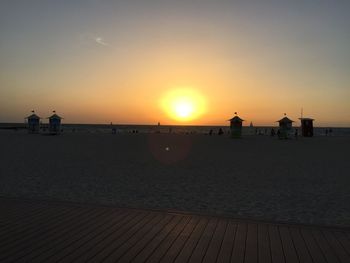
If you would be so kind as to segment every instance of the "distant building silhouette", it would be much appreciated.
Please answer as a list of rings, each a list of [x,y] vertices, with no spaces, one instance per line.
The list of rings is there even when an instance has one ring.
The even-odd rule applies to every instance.
[[[235,113],[236,116],[235,116],[229,120],[230,122],[230,126],[231,138],[241,138],[242,132],[242,124],[244,120],[242,119],[238,116],[237,117],[237,113]]]
[[[63,118],[59,116],[53,111],[54,114],[48,118],[49,120],[49,132],[52,134],[59,134],[61,131],[61,121]]]
[[[286,139],[290,136],[289,135],[292,131],[292,124],[294,121],[285,116],[285,117],[281,119],[278,121],[276,122],[279,122],[279,138]]]
[[[39,133],[40,129],[40,120],[41,118],[37,115],[35,113],[33,109],[31,116],[26,117],[27,121],[27,126],[29,134],[30,133]]]
[[[302,136],[305,137],[312,137],[313,135],[313,123],[314,119],[310,118],[299,118],[301,122]]]

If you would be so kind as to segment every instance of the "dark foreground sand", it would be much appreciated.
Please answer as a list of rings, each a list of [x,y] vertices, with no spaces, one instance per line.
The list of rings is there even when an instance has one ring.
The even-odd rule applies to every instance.
[[[0,131],[0,196],[63,200],[140,208],[173,209],[226,215],[238,217],[305,223],[350,226],[350,137],[327,137],[282,141],[268,137],[249,137],[238,140],[233,140],[225,137],[197,135],[137,134],[94,134],[74,133],[57,136],[31,135],[22,132]]]

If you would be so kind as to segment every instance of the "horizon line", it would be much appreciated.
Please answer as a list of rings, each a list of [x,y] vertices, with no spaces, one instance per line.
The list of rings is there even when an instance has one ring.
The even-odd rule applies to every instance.
[[[62,123],[61,125],[65,126],[68,125],[89,125],[120,126],[153,126],[158,127],[158,123],[151,124],[139,123],[141,124],[131,123],[115,123],[111,122],[113,123]],[[160,126],[174,126],[203,127],[230,127],[230,125],[210,124],[160,124]],[[337,126],[328,125],[324,125],[320,126],[314,125],[314,128],[350,128],[350,126],[343,126],[335,125]],[[27,123],[17,122],[0,122],[0,126],[5,124],[16,125],[24,125]],[[251,128],[258,127],[278,127],[278,125],[276,121],[276,125],[255,125]],[[251,127],[248,125],[244,125],[241,127]],[[299,125],[297,126],[292,126],[295,127],[300,127]],[[47,123],[42,123],[45,124],[49,124]]]

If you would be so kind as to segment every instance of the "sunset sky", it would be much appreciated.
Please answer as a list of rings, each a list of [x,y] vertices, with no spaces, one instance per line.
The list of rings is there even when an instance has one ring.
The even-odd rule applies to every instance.
[[[286,113],[292,119],[297,120],[303,107],[305,116],[316,118],[316,126],[350,126],[350,0],[298,0],[294,1],[230,0],[115,0],[46,0],[1,0],[0,8],[0,122],[22,122],[33,108],[40,117],[47,117],[54,109],[65,118],[64,123],[121,123],[154,124],[159,121],[163,124],[223,125],[237,112],[244,119],[257,125],[272,125]],[[190,93],[193,108],[170,109],[180,97]],[[192,118],[180,119],[185,114],[190,114]]]

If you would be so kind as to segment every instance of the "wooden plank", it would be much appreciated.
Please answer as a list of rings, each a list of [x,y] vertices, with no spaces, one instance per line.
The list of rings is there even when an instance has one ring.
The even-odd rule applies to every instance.
[[[227,227],[224,235],[223,240],[220,251],[219,252],[217,260],[218,263],[228,263],[231,261],[231,257],[235,238],[235,236],[237,228],[237,223],[231,220],[227,223]]]
[[[64,218],[68,216],[66,215],[78,213],[72,209],[68,208],[64,208],[61,210],[55,210],[51,208],[46,210],[39,214],[35,214],[34,216],[28,215],[27,219],[21,220],[14,220],[13,224],[3,232],[2,231],[1,236],[7,240],[6,244],[9,244],[11,239],[16,238],[16,234],[20,234],[22,237],[30,233],[34,230],[38,228],[42,228],[43,225],[45,225],[51,221],[57,221],[57,219]]]
[[[300,228],[300,230],[301,234],[304,239],[309,251],[312,258],[314,262],[321,263],[327,263],[324,255],[323,252],[318,245],[315,240],[309,228]]]
[[[279,231],[281,239],[283,249],[286,263],[299,263],[299,259],[295,248],[294,245],[292,238],[291,238],[289,230],[287,226],[279,226]]]
[[[344,232],[338,231],[333,231],[334,235],[338,241],[343,247],[345,251],[346,251],[349,256],[350,254],[350,238],[348,238],[346,234]]]
[[[268,232],[268,225],[266,224],[258,224],[258,257],[259,263],[271,263],[272,261],[271,255],[270,240]]]
[[[120,256],[112,256],[112,257],[108,258],[107,262],[116,262],[115,261],[115,259],[120,262],[131,262],[142,249],[155,238],[158,234],[162,232],[173,219],[178,216],[169,215],[165,215],[160,222],[153,225],[150,231],[149,231],[145,234],[144,235],[141,231],[140,234],[141,236],[139,237],[135,235],[134,237],[134,241],[130,242],[129,240],[129,248],[126,248],[123,253],[119,251]],[[136,243],[132,247],[131,243]],[[117,253],[113,254],[117,255]],[[113,260],[111,261],[110,258]]]
[[[31,253],[27,258],[32,261],[42,262],[55,261],[52,259],[58,255],[64,255],[67,248],[72,249],[76,246],[79,246],[80,241],[84,242],[84,238],[88,238],[95,235],[100,233],[108,229],[114,224],[116,220],[122,219],[125,213],[126,212],[116,210],[114,211],[109,211],[108,214],[99,215],[98,217],[90,217],[85,225],[80,222],[80,224],[69,232],[64,233],[50,237],[49,245],[47,245],[35,253]],[[99,211],[95,209],[96,213]]]
[[[57,253],[57,254],[50,257],[50,261],[57,262],[63,260],[67,262],[74,262],[78,258],[92,249],[101,242],[112,233],[118,230],[122,226],[131,220],[138,214],[127,211],[124,211],[124,213],[119,217],[114,218],[111,226],[107,225],[105,229],[99,232],[95,231],[96,235],[91,234],[91,235],[75,243],[64,249],[61,253]]]
[[[248,263],[257,263],[258,261],[258,245],[257,240],[258,242],[257,224],[252,224],[250,223],[246,226],[248,227],[247,232],[246,244],[245,261],[243,262]]]
[[[285,261],[285,259],[282,244],[278,228],[278,226],[274,225],[269,225],[268,229],[269,233],[270,240],[271,254],[272,262],[275,263],[284,263]]]
[[[212,239],[218,223],[218,219],[216,218],[211,218],[208,223],[201,236],[190,258],[189,262],[202,262],[204,256]]]
[[[226,221],[228,220],[222,219],[224,220],[219,220],[217,227],[213,235],[213,237],[205,254],[203,261],[203,263],[207,263],[216,262],[223,242],[228,222]]]
[[[186,229],[187,225],[191,223],[192,216],[185,216],[181,221],[170,233],[162,242],[151,255],[147,258],[145,258],[145,261],[140,261],[143,262],[159,262],[164,256],[177,239],[180,235]],[[142,259],[141,257],[140,260]]]
[[[289,229],[295,248],[297,252],[300,263],[313,263],[313,261],[306,244],[305,241],[302,236],[298,227],[289,227]]]
[[[190,236],[179,253],[175,260],[175,262],[187,262],[191,256],[193,251],[197,244],[208,223],[208,219],[206,218],[201,218]]]
[[[105,255],[103,259],[101,261],[106,262],[118,262],[121,257],[143,237],[148,235],[155,227],[155,226],[160,225],[162,226],[168,222],[171,218],[171,216],[165,216],[162,214],[156,214],[154,218],[150,221],[143,225],[143,227],[141,228],[128,238],[126,242],[122,242],[124,243],[119,246],[116,246],[114,250],[110,253]],[[100,261],[99,259],[101,258],[98,258],[99,263]]]
[[[329,230],[323,230],[324,237],[325,237],[329,244],[332,248],[340,262],[343,263],[349,263],[350,261],[350,257],[349,255],[344,248],[335,237],[333,233]]]
[[[335,254],[333,250],[329,245],[322,233],[319,229],[312,229],[312,234],[315,240],[322,251],[325,257],[327,262],[330,262],[339,263],[339,261]]]
[[[47,235],[53,231],[59,226],[66,222],[68,223],[74,218],[85,214],[88,210],[79,213],[72,211],[68,210],[63,214],[59,214],[56,218],[52,212],[49,218],[44,217],[48,221],[44,222],[38,220],[40,223],[32,225],[33,221],[28,227],[24,224],[23,228],[13,232],[12,236],[2,236],[3,240],[8,242],[0,246],[0,258],[11,253],[18,254],[17,251],[23,252],[23,248],[25,248],[29,245],[34,245],[37,241],[36,237],[39,237],[43,235]],[[35,240],[35,242],[31,241]]]
[[[6,203],[2,203],[0,200],[0,210],[2,211],[0,214],[0,223],[4,224],[9,222],[13,222],[10,220],[16,218],[16,219],[25,213],[31,212],[35,210],[40,210],[48,207],[48,205],[44,205],[32,203]]]
[[[20,232],[24,231],[24,229],[19,229],[24,226],[28,227],[29,225],[30,224],[37,225],[37,223],[46,221],[44,217],[48,216],[49,217],[53,215],[57,215],[64,212],[70,210],[70,211],[74,210],[68,207],[63,207],[57,208],[54,206],[50,206],[40,211],[37,212],[39,213],[30,213],[25,217],[21,218],[20,216],[17,220],[13,220],[8,224],[9,228],[8,229],[4,228],[0,235],[5,235],[8,233],[12,233],[9,235],[13,235],[13,231],[17,231],[18,228]]]
[[[65,214],[69,212],[73,212],[74,210],[66,207],[59,210],[58,210],[51,207],[47,209],[40,212],[36,214],[29,214],[28,217],[24,218],[24,220],[14,220],[9,224],[5,226],[1,230],[0,234],[5,240],[9,241],[10,238],[14,236],[14,234],[19,233],[23,235],[25,231],[31,230],[37,226],[42,224],[50,220],[54,217],[64,216]]]
[[[142,226],[142,222],[145,220],[149,220],[152,215],[151,213],[135,212],[131,213],[135,216],[123,225],[119,227],[114,231],[110,232],[104,239],[97,243],[87,251],[83,254],[79,253],[78,256],[71,261],[63,260],[66,262],[86,262],[92,259],[97,255],[104,252],[113,242],[118,242],[118,237],[122,238],[126,234],[131,231],[135,228]]]
[[[155,213],[150,213],[135,225],[132,226],[127,232],[123,233],[124,234],[120,236],[118,235],[114,235],[114,237],[113,241],[108,244],[104,247],[102,251],[101,251],[92,258],[87,261],[90,262],[101,262],[105,260],[116,250],[124,244],[128,242],[128,240],[134,236],[137,232],[141,230],[155,220],[156,221],[161,219],[159,215]]]
[[[234,244],[231,258],[231,262],[234,263],[243,263],[244,261],[246,246],[247,228],[247,224],[245,223],[239,222],[237,226],[237,230],[236,232]]]
[[[30,209],[24,209],[16,207],[16,209],[20,210],[22,212],[14,212],[9,215],[5,216],[1,219],[0,220],[0,235],[5,235],[5,234],[10,232],[15,231],[16,227],[24,223],[27,223],[28,219],[31,217],[39,216],[44,213],[47,208],[44,208],[35,206]]]
[[[156,235],[154,239],[145,246],[135,257],[132,261],[132,262],[139,263],[144,262],[158,249],[160,245],[164,243],[166,239],[176,228],[177,227],[184,221],[184,217],[179,215],[176,215],[172,220],[161,232],[160,234]]]
[[[182,249],[188,239],[197,225],[199,221],[200,218],[196,216],[193,216],[190,221],[183,230],[165,254],[163,258],[162,258],[160,262],[173,262]]]
[[[18,259],[24,258],[28,261],[32,261],[31,259],[36,257],[36,255],[41,253],[47,249],[50,248],[60,241],[60,239],[66,235],[74,235],[78,231],[82,231],[92,220],[96,220],[100,216],[104,216],[108,211],[104,209],[100,209],[98,210],[92,210],[87,214],[81,214],[79,218],[75,217],[69,220],[67,220],[58,225],[54,228],[47,231],[43,231],[36,233],[32,236],[31,240],[35,240],[35,242],[30,243],[24,242],[24,244],[21,244],[21,248],[20,252],[14,253],[15,251],[11,252],[11,255],[8,255],[7,258],[14,262],[20,260]],[[18,250],[18,248],[15,249]]]
[[[26,215],[30,215],[35,213],[35,211],[42,211],[42,210],[47,208],[48,206],[49,205],[31,203],[15,204],[9,204],[3,205],[0,201],[0,211],[2,211],[2,213],[0,213],[0,225],[4,225],[7,223],[12,223],[14,219],[17,220],[26,216]]]
[[[294,226],[268,223],[247,223],[242,220],[238,222],[216,217],[195,216],[102,207],[61,204],[46,202],[22,202],[17,200],[3,201],[0,196],[0,234],[0,262],[92,262],[104,260],[108,262],[209,262],[272,263],[270,262],[285,263],[350,263],[350,233],[348,229],[336,229],[317,227]]]

